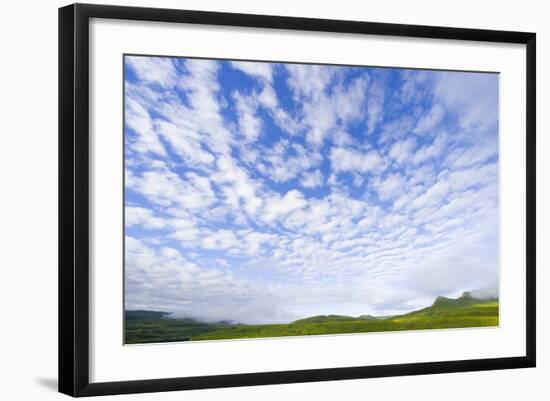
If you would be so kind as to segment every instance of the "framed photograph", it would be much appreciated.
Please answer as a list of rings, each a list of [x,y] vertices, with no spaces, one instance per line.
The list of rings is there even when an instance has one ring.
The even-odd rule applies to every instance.
[[[534,367],[535,363],[535,34],[531,33],[272,16],[77,4],[59,9],[59,391],[74,396],[84,396]]]

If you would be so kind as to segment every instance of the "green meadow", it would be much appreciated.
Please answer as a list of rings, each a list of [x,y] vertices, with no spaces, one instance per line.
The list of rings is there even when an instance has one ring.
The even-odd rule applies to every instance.
[[[180,319],[170,318],[168,313],[147,311],[125,311],[125,343],[130,344],[187,341],[277,337],[378,332],[394,331],[499,326],[499,308],[498,299],[484,300],[476,299],[466,293],[456,299],[438,297],[431,306],[405,314],[392,316],[376,316],[364,315],[357,317],[334,315],[325,315],[315,316],[285,324],[246,325],[227,322],[206,323],[191,319]]]

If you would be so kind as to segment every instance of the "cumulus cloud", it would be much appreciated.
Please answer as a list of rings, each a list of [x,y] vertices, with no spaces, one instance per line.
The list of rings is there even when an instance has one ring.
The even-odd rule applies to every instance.
[[[446,144],[447,138],[447,134],[438,134],[435,138],[432,143],[426,145],[420,148],[418,148],[414,155],[412,160],[414,165],[420,164],[429,159],[439,156],[443,150]]]
[[[415,126],[416,121],[413,117],[408,114],[406,114],[394,119],[390,120],[386,122],[380,127],[381,133],[379,137],[379,141],[381,144],[385,144],[393,140],[397,140],[405,137],[410,134]]]
[[[344,127],[363,118],[365,114],[365,108],[367,96],[368,76],[361,76],[353,79],[349,82],[343,82],[341,78],[345,73],[345,69],[338,67],[329,68],[315,65],[288,65],[286,69],[288,73],[287,83],[291,90],[295,100],[301,104],[300,113],[306,129],[306,141],[317,147],[321,146],[329,135],[339,128]],[[378,119],[378,115],[374,116],[376,106],[373,106],[371,112],[374,120]]]
[[[323,93],[334,77],[337,70],[317,65],[295,64],[290,64],[286,66],[289,75],[287,82],[293,93],[296,98],[305,97],[318,97]]]
[[[256,167],[258,171],[264,175],[270,180],[280,183],[286,182],[299,176],[303,177],[308,174],[307,172],[313,168],[318,167],[322,160],[321,154],[316,151],[311,151],[299,144],[292,144],[287,140],[278,141],[271,149],[262,149],[260,160]]]
[[[152,153],[164,156],[166,152],[164,147],[160,141],[157,133],[153,128],[153,123],[149,113],[144,107],[134,100],[130,98],[125,103],[125,122],[127,127],[133,129],[137,134],[137,138],[129,141],[132,148],[138,152],[143,153]]]
[[[273,73],[273,65],[269,63],[259,62],[248,62],[240,61],[238,62],[230,62],[232,67],[256,78],[264,80],[271,82]]]
[[[374,150],[367,152],[360,152],[352,149],[341,147],[332,148],[330,155],[330,159],[332,167],[336,173],[350,171],[355,171],[364,173],[370,171],[382,169],[384,167],[385,163],[377,152]]]
[[[338,117],[346,124],[357,120],[363,118],[365,111],[365,105],[364,105],[367,89],[367,79],[363,76],[352,81],[347,87],[342,84],[340,84],[333,89],[333,102],[335,111]]]
[[[209,179],[193,172],[189,172],[181,176],[171,171],[159,169],[145,172],[139,176],[134,176],[130,188],[137,192],[159,207],[176,207],[188,210],[205,209],[217,201]]]
[[[409,138],[404,140],[395,142],[390,149],[389,156],[393,159],[398,163],[402,163],[410,159],[414,150],[416,146],[416,142],[413,138]]]
[[[429,78],[434,75],[428,71],[416,70],[409,70],[405,69],[400,71],[399,76],[401,83],[397,92],[397,97],[399,101],[406,104],[411,103],[415,104],[420,102],[428,95],[426,86],[430,83],[431,79]]]
[[[150,83],[157,84],[163,87],[169,87],[175,84],[177,80],[177,72],[173,60],[168,57],[154,57],[132,56],[125,56],[125,62],[132,70],[136,74],[140,80]]]
[[[429,188],[421,195],[414,200],[411,205],[411,208],[418,209],[427,206],[437,205],[448,193],[449,189],[449,184],[445,181],[439,181]]]
[[[152,211],[143,207],[139,207],[125,206],[125,222],[126,226],[142,226],[146,228],[153,229],[159,229],[164,228],[166,224],[164,220],[154,215]]]
[[[218,171],[212,178],[221,188],[226,202],[231,206],[239,209],[241,200],[244,202],[244,207],[249,213],[254,214],[258,208],[262,206],[263,200],[256,195],[257,189],[257,185],[241,167],[230,157],[220,157],[217,162]]]
[[[201,143],[200,133],[192,129],[188,129],[167,121],[159,121],[157,124],[157,131],[160,135],[163,138],[170,143],[172,150],[176,153],[186,162],[191,165],[199,166],[202,165],[209,166],[214,162],[215,158],[212,153],[204,149],[204,147]]]
[[[293,211],[301,208],[305,206],[306,202],[302,193],[297,190],[292,190],[281,196],[274,197],[267,200],[263,217],[266,221],[271,222],[281,216],[284,216]]]
[[[417,122],[413,132],[417,134],[426,134],[431,132],[435,128],[436,128],[443,118],[445,113],[445,109],[439,104],[435,104],[431,109],[425,112]]]
[[[384,201],[397,198],[403,191],[405,182],[400,174],[396,173],[397,174],[392,174],[384,178],[376,178],[373,183],[373,185],[377,192],[380,199]]]
[[[376,81],[376,82],[371,83],[367,96],[367,132],[370,134],[375,130],[377,126],[383,118],[383,106],[385,97],[385,93],[384,86],[380,82]]]
[[[301,185],[306,188],[315,188],[321,186],[322,186],[324,177],[320,170],[316,170],[302,174]]]
[[[458,147],[454,149],[448,160],[449,164],[456,168],[466,167],[485,162],[489,159],[496,157],[498,153],[498,148],[496,148],[493,141],[487,141],[487,142],[467,147]]]
[[[240,131],[246,141],[251,142],[255,141],[260,134],[263,122],[256,114],[256,105],[254,99],[242,95],[238,92],[234,92],[233,96],[236,102],[237,113],[238,115]]]

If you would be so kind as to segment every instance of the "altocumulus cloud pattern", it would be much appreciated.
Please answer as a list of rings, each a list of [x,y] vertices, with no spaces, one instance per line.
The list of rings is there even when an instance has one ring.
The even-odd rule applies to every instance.
[[[315,314],[372,315],[401,313],[429,305],[437,295],[455,297],[464,291],[477,290],[479,295],[496,296],[498,289],[498,74],[254,62],[241,62],[161,57],[125,56],[125,309],[159,310],[206,321],[231,320],[243,323],[285,322]]]

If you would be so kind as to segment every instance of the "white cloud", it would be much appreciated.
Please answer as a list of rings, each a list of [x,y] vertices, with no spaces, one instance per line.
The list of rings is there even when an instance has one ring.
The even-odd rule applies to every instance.
[[[189,106],[187,107],[177,100],[173,103],[164,104],[161,110],[163,114],[178,126],[192,124],[204,137],[204,141],[213,152],[224,154],[228,154],[232,140],[231,134],[221,113],[222,105],[222,100],[219,96],[220,88],[217,77],[219,66],[218,62],[213,60],[204,60],[188,59],[185,63],[186,74],[179,81],[180,88],[186,92]]]
[[[438,134],[435,138],[431,144],[418,148],[412,160],[415,165],[419,164],[431,158],[439,156],[442,152],[446,144],[447,140],[446,134]]]
[[[241,243],[237,237],[232,231],[223,229],[207,233],[205,233],[201,238],[201,246],[206,249],[224,250],[238,249]]]
[[[381,132],[379,140],[379,143],[384,144],[388,142],[402,138],[411,133],[412,130],[415,124],[414,118],[409,115],[404,115],[396,119],[383,123],[380,127]]]
[[[126,274],[125,297],[127,310],[138,309],[160,310],[174,313],[175,316],[211,321],[231,320],[244,323],[266,323],[276,321],[288,321],[292,315],[279,305],[268,287],[252,283],[236,278],[225,268],[219,270],[212,266],[201,266],[186,259],[178,250],[171,248],[154,249],[131,237],[126,237]],[[251,298],[256,299],[252,307],[245,307]]]
[[[442,294],[449,296],[458,296],[467,288],[474,290],[480,288],[498,289],[498,276],[495,272],[496,255],[485,258],[479,256],[483,253],[483,246],[486,242],[487,234],[483,233],[479,234],[472,232],[465,231],[458,235],[459,230],[455,228],[456,238],[447,242],[447,246],[443,246],[438,249],[433,249],[430,253],[425,255],[423,263],[404,277],[407,287],[416,289],[420,293],[425,294],[433,298]],[[496,290],[486,291],[496,293]]]
[[[364,173],[370,171],[383,169],[385,163],[377,152],[373,150],[366,152],[362,152],[352,149],[341,147],[333,147],[330,154],[330,159],[333,169],[336,173],[354,171]]]
[[[434,133],[432,132],[442,120],[445,115],[445,111],[443,107],[439,104],[435,104],[432,108],[423,114],[418,121],[413,131],[415,133],[421,135],[429,133]]]
[[[343,130],[335,130],[332,134],[332,142],[334,145],[341,146],[347,146],[351,145],[355,142],[354,141],[349,133]]]
[[[393,144],[389,153],[390,157],[398,163],[401,164],[409,160],[416,146],[416,142],[413,138],[409,138],[401,141],[398,141]]]
[[[177,79],[177,73],[172,59],[168,57],[153,57],[131,56],[126,56],[125,61],[132,69],[139,79],[146,82],[159,85],[163,87],[169,87],[173,86]]]
[[[272,222],[277,219],[295,210],[303,208],[306,204],[303,194],[297,190],[291,190],[281,197],[277,196],[267,199],[262,218],[268,222]]]
[[[220,157],[217,162],[218,172],[212,176],[212,180],[219,185],[223,185],[222,189],[225,196],[225,201],[235,208],[240,207],[240,200],[244,201],[244,208],[248,213],[253,214],[262,206],[263,200],[256,195],[257,189],[257,184],[250,178],[246,172],[236,164],[232,158],[228,157]]]
[[[125,225],[129,227],[134,226],[142,226],[151,229],[159,229],[164,228],[166,224],[164,220],[160,218],[155,216],[151,210],[142,207],[138,207],[126,206],[124,210],[125,218]]]
[[[281,183],[286,182],[299,176],[305,174],[309,170],[318,166],[322,160],[321,154],[317,152],[308,150],[303,146],[297,143],[292,144],[287,140],[281,140],[269,149],[263,150],[261,157],[262,163],[256,165],[257,170],[273,181]]]
[[[493,182],[498,182],[498,163],[493,163],[478,167],[471,167],[466,169],[454,171],[448,175],[448,180],[454,189],[462,190],[476,186]]]
[[[265,85],[265,83],[261,91],[257,96],[258,102],[269,110],[274,111],[279,107],[279,103],[276,92],[271,85]]]
[[[455,168],[459,168],[466,167],[485,162],[489,159],[498,155],[498,143],[495,141],[489,141],[480,145],[476,145],[466,148],[455,148],[449,155],[447,159],[448,164]]]
[[[406,215],[400,214],[388,214],[381,218],[379,224],[385,229],[390,231],[396,227],[402,227],[408,220]],[[388,248],[390,252],[394,249],[391,247]],[[388,252],[387,250],[383,252]]]
[[[414,103],[419,101],[425,97],[423,86],[429,81],[429,72],[420,70],[401,70],[401,77],[402,83],[399,88],[398,96],[401,101],[406,104],[411,102]]]
[[[326,96],[321,96],[310,102],[303,103],[304,115],[304,120],[310,127],[306,134],[307,142],[317,147],[321,146],[330,131],[335,127],[336,121],[336,116],[331,99]]]
[[[145,172],[139,176],[135,176],[130,188],[139,193],[157,205],[164,207],[170,207],[175,206],[180,207],[185,210],[191,210],[207,208],[215,202],[216,198],[208,178],[204,177],[192,172],[188,172],[181,176],[171,171],[165,170],[154,170]]]
[[[195,226],[191,226],[189,227],[177,229],[170,234],[170,238],[174,239],[180,242],[183,246],[196,245],[200,234],[200,230]]]
[[[259,255],[263,250],[264,243],[268,245],[278,240],[278,236],[261,232],[251,231],[243,234],[242,239],[243,252],[247,255]]]
[[[256,98],[258,103],[267,109],[276,125],[285,132],[291,135],[296,135],[303,131],[303,124],[292,116],[285,110],[280,105],[275,91],[271,85],[264,82],[263,87],[260,93],[255,93]]]
[[[166,151],[153,127],[153,123],[149,113],[142,105],[132,98],[127,98],[125,101],[125,124],[138,134],[137,139],[130,144],[131,148],[140,153],[154,153],[162,156],[166,155]]]
[[[417,209],[421,208],[425,206],[435,206],[439,204],[445,197],[449,191],[449,184],[445,181],[438,181],[427,190],[421,195],[414,200],[411,205],[411,209]]]
[[[213,260],[219,264],[219,265],[224,267],[229,268],[231,267],[230,263],[225,259],[221,258],[217,258]]]
[[[252,142],[256,140],[260,134],[263,124],[262,120],[256,115],[256,110],[257,106],[254,99],[243,95],[236,91],[233,95],[236,102],[237,113],[239,121],[239,128],[244,137],[247,142]]]
[[[375,130],[378,124],[382,121],[383,117],[383,108],[385,96],[384,89],[383,85],[377,81],[370,85],[367,97],[367,132],[370,134]]]
[[[191,165],[198,166],[202,165],[207,166],[211,166],[215,159],[213,155],[202,147],[201,142],[201,135],[196,131],[164,121],[157,122],[158,131],[162,137],[166,139],[170,144],[172,149],[185,161]]]
[[[364,116],[365,108],[365,102],[367,87],[367,80],[363,77],[355,78],[346,88],[344,85],[340,84],[334,88],[332,98],[335,112],[344,124],[360,119]]]
[[[498,98],[499,78],[498,74],[449,72],[436,75],[435,86],[434,92],[437,97],[446,107],[446,108],[457,116],[462,127],[468,130],[478,130],[482,132],[490,128],[494,128],[498,122]]]
[[[302,107],[303,120],[307,127],[306,138],[309,144],[319,148],[328,134],[335,126],[337,118],[333,102],[329,96],[328,90],[330,85],[336,74],[334,69],[328,68],[323,66],[309,65],[300,65],[295,64],[286,66],[289,75],[287,82],[293,93],[295,101],[300,103]]]
[[[271,83],[273,78],[273,65],[269,63],[261,62],[230,61],[232,67],[254,77]]]
[[[211,164],[215,153],[227,154],[233,141],[229,125],[224,120],[222,113],[224,99],[219,96],[220,87],[217,79],[218,63],[210,60],[187,60],[181,63],[182,69],[172,84],[184,92],[186,101],[184,103],[172,88],[159,89],[145,85],[148,81],[144,79],[138,83],[126,83],[126,124],[138,133],[138,140],[131,146],[137,151],[143,153],[153,153],[166,157],[166,149],[163,147],[168,146],[185,161],[197,166],[202,164],[206,167]],[[159,134],[168,143],[164,145],[159,139]]]
[[[287,82],[293,93],[294,100],[301,105],[302,120],[306,130],[306,140],[311,146],[319,148],[330,134],[339,129],[345,129],[348,124],[363,119],[366,112],[370,113],[373,125],[378,118],[379,112],[377,106],[380,94],[376,93],[370,101],[372,107],[367,111],[368,78],[364,76],[357,77],[348,82],[339,79],[345,72],[344,68],[333,68],[324,66],[304,65],[288,65],[287,70],[289,75]]]
[[[306,188],[315,188],[321,186],[323,183],[324,177],[320,170],[316,170],[302,174],[301,183],[302,186]]]
[[[317,97],[323,93],[334,77],[335,73],[335,69],[317,65],[295,64],[287,64],[286,68],[289,74],[287,82],[293,92],[295,97]]]
[[[407,170],[406,173],[408,180],[408,186],[414,186],[418,185],[422,186],[426,186],[433,182],[436,177],[435,172],[434,166],[431,164],[424,164],[423,166],[412,168]]]
[[[373,185],[376,190],[378,194],[379,198],[385,201],[397,198],[403,191],[405,182],[402,177],[399,173],[395,173],[390,175],[383,179],[377,178],[373,181]]]
[[[240,128],[247,138],[254,140],[256,139],[263,124],[261,119],[256,115],[258,107],[262,107],[266,109],[272,118],[274,123],[282,130],[291,135],[296,135],[303,130],[301,122],[292,116],[280,105],[277,94],[273,88],[273,74],[274,66],[268,63],[244,62],[232,62],[233,68],[237,69],[255,78],[257,78],[261,86],[260,92],[255,89],[247,96],[240,94],[237,98],[237,108],[239,115],[239,120]]]

